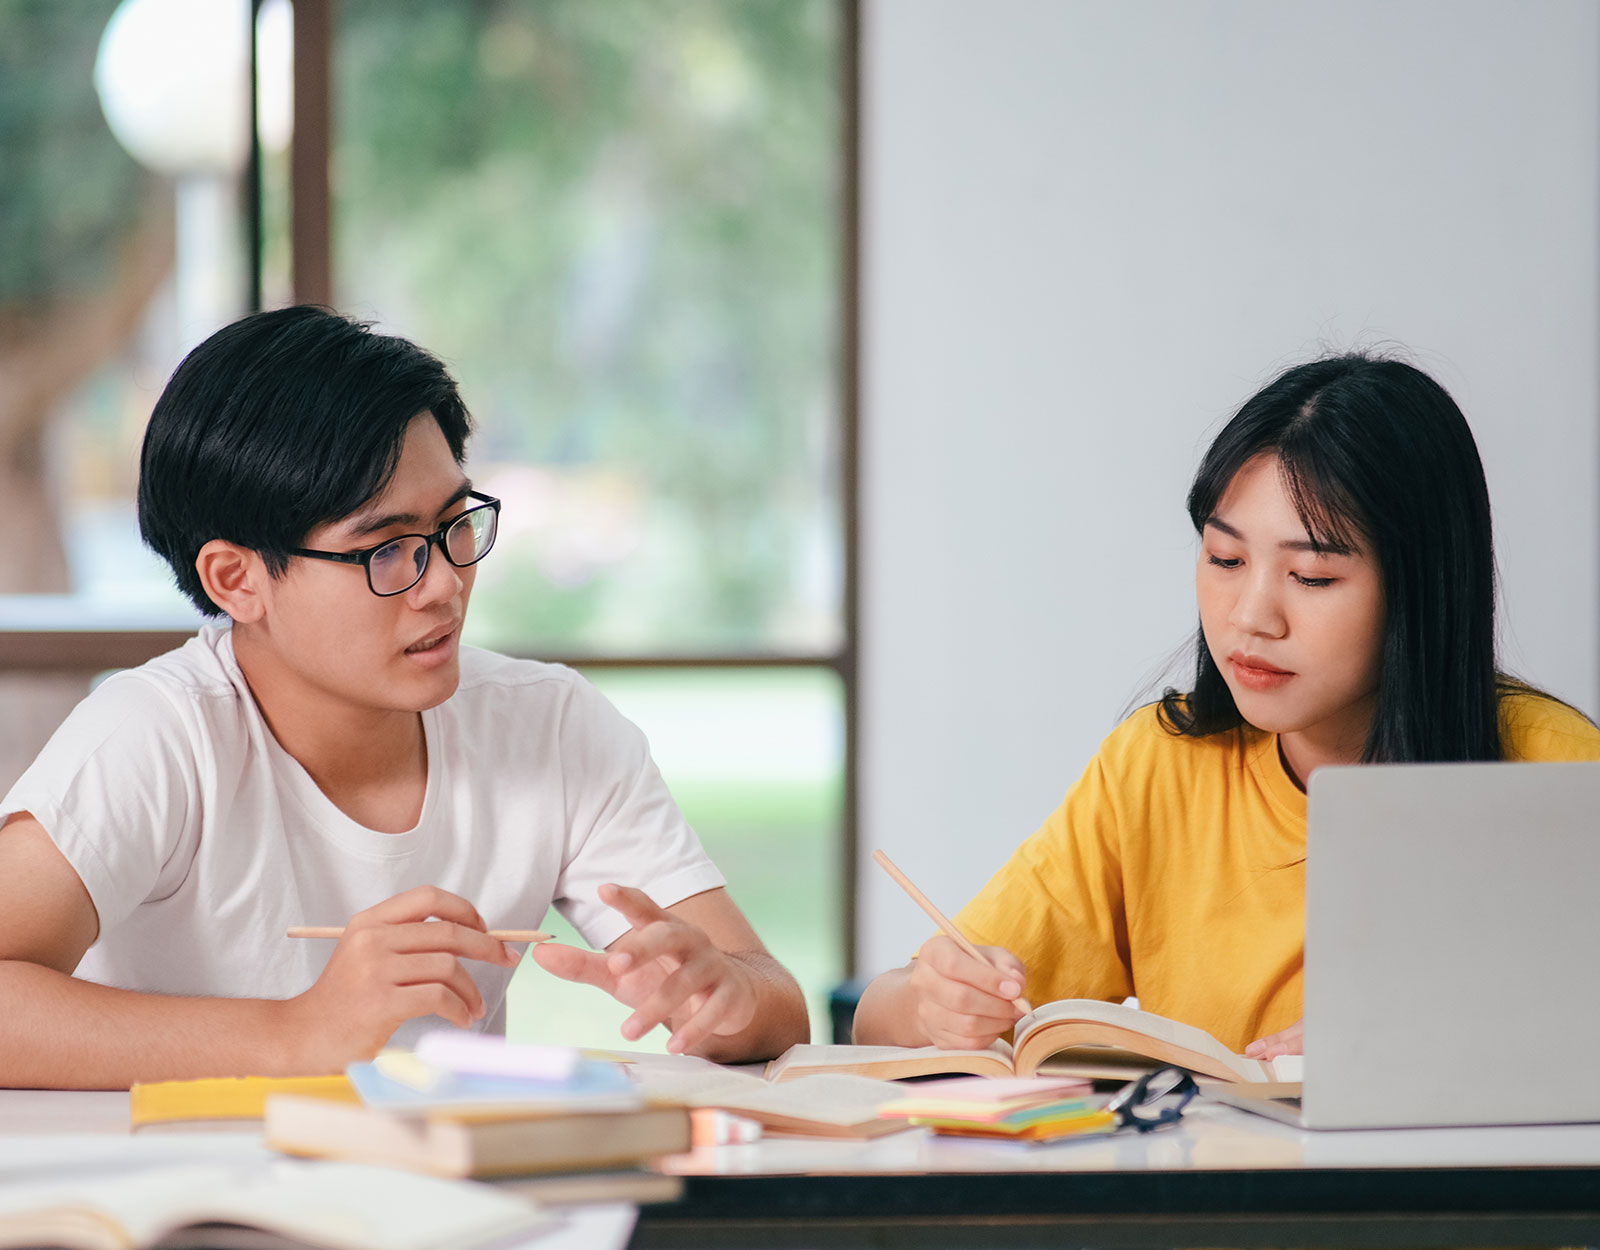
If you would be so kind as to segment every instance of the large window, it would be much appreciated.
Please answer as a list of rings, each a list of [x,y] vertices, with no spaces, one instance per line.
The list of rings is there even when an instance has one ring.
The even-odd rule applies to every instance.
[[[730,883],[729,889],[774,953],[808,990],[815,1036],[826,1040],[826,989],[841,976],[844,916],[837,867],[843,806],[843,697],[838,675],[820,667],[794,666],[785,668],[695,669],[588,669],[588,675],[648,735],[657,760],[678,801]],[[617,1030],[628,1011],[589,988],[554,981],[527,960],[512,985],[507,1028],[511,1036],[616,1047],[621,1044]],[[553,912],[548,926],[563,940],[577,940]],[[667,1036],[659,1030],[639,1046],[659,1049]]]
[[[479,425],[468,468],[481,487],[505,499],[500,545],[479,574],[467,640],[513,653],[575,662],[646,730],[664,773],[758,929],[820,1004],[846,963],[842,893],[851,685],[841,307],[845,280],[847,12],[837,0],[338,0],[134,0],[121,4],[0,4],[0,194],[7,237],[31,241],[0,256],[0,357],[9,375],[71,350],[43,387],[0,394],[0,468],[35,533],[0,556],[0,593],[56,596],[0,603],[0,635],[50,621],[181,625],[189,619],[164,570],[139,548],[132,505],[138,441],[156,393],[186,347],[248,306],[314,296],[428,346],[449,364]],[[531,968],[514,984],[513,1032],[614,1042],[617,1011],[592,991],[557,987]],[[181,109],[166,124],[210,122],[209,138],[172,134],[165,155],[134,134],[157,97],[182,75],[215,109]],[[85,309],[105,314],[103,335],[79,335]],[[161,41],[154,22],[187,21],[184,39]],[[290,44],[300,78],[290,126]],[[85,635],[82,668],[107,666]],[[302,278],[312,258],[324,258],[322,285]],[[256,142],[248,141],[253,50]]]

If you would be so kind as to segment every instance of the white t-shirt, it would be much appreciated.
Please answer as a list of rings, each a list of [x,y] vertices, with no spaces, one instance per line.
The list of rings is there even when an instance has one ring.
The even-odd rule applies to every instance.
[[[571,669],[462,648],[460,687],[444,704],[422,713],[428,763],[426,794],[417,826],[400,834],[371,831],[343,814],[272,736],[235,660],[230,630],[207,628],[181,648],[106,680],[72,712],[0,806],[0,816],[31,811],[80,876],[99,914],[100,932],[75,974],[98,983],[162,994],[284,999],[311,987],[333,950],[333,941],[286,939],[290,924],[341,925],[357,912],[417,885],[432,884],[467,898],[492,928],[537,928],[552,902],[596,950],[620,937],[628,923],[597,899],[597,888],[609,881],[641,888],[663,907],[725,883],[667,791],[641,732]],[[503,1033],[510,969],[464,960],[487,1005],[478,1029]],[[393,1040],[404,1045],[438,1017],[403,1025]]]

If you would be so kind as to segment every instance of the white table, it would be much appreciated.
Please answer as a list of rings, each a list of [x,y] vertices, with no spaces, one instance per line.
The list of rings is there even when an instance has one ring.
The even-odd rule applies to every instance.
[[[668,1162],[687,1182],[683,1202],[644,1210],[635,1246],[842,1246],[973,1247],[1071,1245],[1385,1246],[1600,1245],[1600,1125],[1309,1133],[1221,1105],[1194,1103],[1180,1127],[1140,1136],[1127,1134],[1035,1147],[935,1138],[920,1131],[855,1143],[772,1138],[753,1146],[704,1149]]]
[[[861,1142],[776,1138],[749,1146],[702,1149],[667,1161],[665,1168],[686,1178],[684,1201],[643,1209],[631,1244],[642,1247],[792,1246],[1023,1247],[1055,1245],[1408,1246],[1600,1246],[1600,1125],[1309,1133],[1223,1106],[1198,1101],[1175,1129],[1030,1147],[939,1139],[919,1130]],[[262,1150],[252,1134],[128,1133],[127,1093],[0,1090],[0,1167],[138,1156],[184,1161],[201,1152]],[[536,1243],[539,1250],[622,1245],[634,1220],[632,1207],[576,1210],[569,1225]]]

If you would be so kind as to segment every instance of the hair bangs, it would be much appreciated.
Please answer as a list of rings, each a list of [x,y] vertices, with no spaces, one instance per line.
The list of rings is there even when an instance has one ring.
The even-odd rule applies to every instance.
[[[1316,456],[1290,446],[1276,449],[1281,478],[1293,506],[1317,554],[1352,555],[1370,544],[1369,527],[1347,487]]]

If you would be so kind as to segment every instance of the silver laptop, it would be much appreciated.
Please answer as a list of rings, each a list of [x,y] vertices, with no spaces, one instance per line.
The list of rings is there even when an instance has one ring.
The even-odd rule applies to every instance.
[[[1313,772],[1308,789],[1304,1079],[1299,1100],[1257,1098],[1246,1085],[1210,1090],[1227,1101],[1314,1129],[1600,1122],[1600,1117],[1600,775],[1600,763],[1396,765],[1329,768]]]

